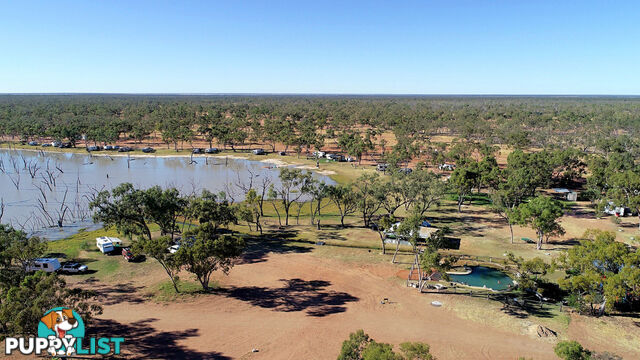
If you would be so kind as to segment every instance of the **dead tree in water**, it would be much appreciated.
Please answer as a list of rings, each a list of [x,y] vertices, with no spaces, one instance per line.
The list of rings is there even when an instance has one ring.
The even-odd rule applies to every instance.
[[[44,219],[46,222],[46,227],[53,227],[55,222],[54,222],[53,218],[50,214],[42,200],[39,198],[37,199],[36,199],[38,203],[38,209],[43,218],[40,219]]]
[[[48,201],[45,193],[42,187],[34,183],[33,185],[39,190],[41,195],[44,200],[45,203],[49,202]]]
[[[2,220],[2,218],[4,214],[5,208],[4,198],[0,198],[0,223]]]
[[[20,170],[15,159],[11,155],[10,159],[13,169],[13,174],[9,173],[6,173],[9,178],[16,188],[18,190],[19,190],[20,180]]]
[[[38,161],[34,161],[30,160],[27,164],[27,166],[26,167],[32,179],[33,179],[36,177],[37,173],[40,168],[37,162]]]
[[[66,203],[68,192],[68,188],[66,188],[60,207],[57,213],[57,224],[59,228],[63,227],[63,223],[66,213],[70,210]]]

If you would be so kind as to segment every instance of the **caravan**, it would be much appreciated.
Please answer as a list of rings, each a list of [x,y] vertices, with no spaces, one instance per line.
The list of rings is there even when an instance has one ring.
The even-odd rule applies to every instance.
[[[61,266],[57,258],[38,258],[32,260],[29,265],[27,265],[26,271],[29,272],[42,271],[51,273],[57,271]]]
[[[115,246],[120,246],[122,245],[122,241],[118,238],[112,237],[99,237],[97,238],[96,239],[96,244],[99,250],[104,254],[111,252],[115,249]]]

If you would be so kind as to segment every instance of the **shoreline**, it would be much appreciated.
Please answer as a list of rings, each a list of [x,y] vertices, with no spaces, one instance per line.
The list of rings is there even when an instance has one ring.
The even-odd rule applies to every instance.
[[[271,158],[261,159],[251,159],[247,156],[232,154],[177,154],[169,155],[147,154],[137,154],[110,152],[106,153],[102,151],[98,153],[92,152],[82,153],[80,148],[71,148],[77,151],[51,150],[47,149],[15,148],[9,147],[2,144],[0,149],[5,149],[9,151],[17,151],[42,152],[54,154],[59,153],[65,154],[84,155],[99,157],[109,157],[152,158],[203,158],[207,157],[212,158],[228,158],[240,160],[255,161],[274,165],[275,168],[292,166],[298,169],[310,171],[322,175],[328,176],[338,174],[332,170],[316,170],[313,166],[300,163],[291,163],[284,160]]]

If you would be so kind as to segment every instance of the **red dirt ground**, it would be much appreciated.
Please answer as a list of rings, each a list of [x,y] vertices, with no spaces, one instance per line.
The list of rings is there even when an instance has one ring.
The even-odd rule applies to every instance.
[[[359,265],[318,257],[308,253],[272,254],[251,263],[236,266],[227,278],[219,277],[224,289],[215,294],[199,296],[192,301],[154,303],[138,297],[136,290],[127,290],[128,284],[111,297],[112,303],[105,305],[103,314],[94,331],[113,336],[121,335],[127,337],[125,350],[143,358],[188,358],[305,359],[336,359],[341,345],[351,332],[361,328],[378,341],[396,344],[406,341],[428,342],[438,359],[513,359],[524,356],[540,359],[554,359],[552,344],[524,335],[517,334],[460,318],[448,310],[431,306],[433,300],[448,301],[445,295],[419,294],[416,290],[402,286],[395,276],[397,269],[389,264]],[[392,303],[383,305],[379,302],[386,297]],[[254,348],[260,352],[251,353]]]

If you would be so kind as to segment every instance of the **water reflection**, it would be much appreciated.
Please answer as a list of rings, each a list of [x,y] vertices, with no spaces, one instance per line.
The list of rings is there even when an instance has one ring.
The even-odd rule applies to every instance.
[[[87,204],[97,191],[111,189],[123,182],[130,182],[137,187],[146,188],[156,185],[178,188],[184,195],[207,189],[214,192],[225,191],[234,201],[241,201],[244,193],[243,188],[259,186],[264,181],[277,182],[278,169],[268,163],[223,157],[154,157],[92,156],[88,154],[56,153],[0,149],[0,196],[5,205],[1,222],[50,239],[64,238],[84,227],[94,227]],[[329,177],[313,174],[327,183],[334,183]],[[62,222],[63,228],[57,228],[58,222]]]

